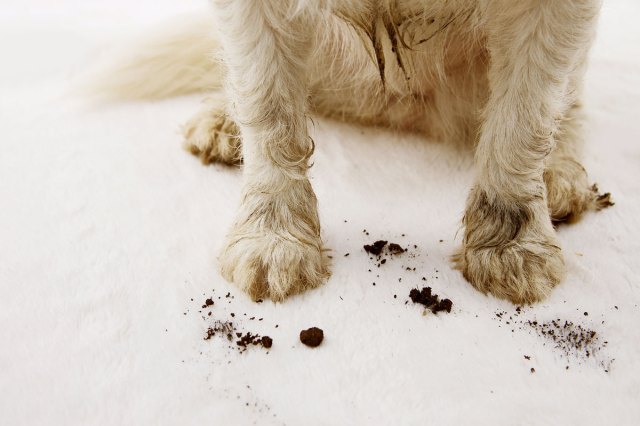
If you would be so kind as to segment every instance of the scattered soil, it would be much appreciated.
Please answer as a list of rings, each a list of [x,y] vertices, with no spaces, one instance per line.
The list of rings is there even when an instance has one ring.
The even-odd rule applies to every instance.
[[[603,340],[597,332],[583,325],[558,318],[548,321],[529,320],[520,318],[524,311],[519,306],[514,313],[510,314],[506,311],[496,311],[496,319],[502,323],[509,326],[514,333],[516,329],[532,331],[553,344],[553,349],[563,357],[569,360],[575,360],[581,363],[591,359],[598,363],[607,373],[614,359],[609,359],[601,353],[607,346],[608,342]],[[525,355],[525,359],[531,359]]]
[[[324,335],[322,329],[316,327],[312,327],[306,330],[302,330],[300,333],[300,341],[307,346],[312,347],[317,347],[322,343]]]
[[[233,322],[216,320],[212,327],[208,327],[204,340],[208,340],[217,335],[223,336],[229,341],[233,341],[234,337],[238,339],[235,343],[240,353],[243,352],[251,345],[255,346],[260,345],[267,349],[271,348],[273,344],[273,339],[268,336],[262,336],[248,332],[239,331]]]
[[[229,318],[221,318],[218,311],[213,309],[215,297],[217,297],[219,304],[226,299],[228,304],[233,303],[234,296],[230,292],[226,292],[214,297],[209,297],[202,294],[203,298],[202,309],[207,311],[198,311],[203,319],[209,323],[204,339],[209,340],[218,335],[229,342],[229,348],[237,350],[242,353],[252,346],[261,346],[266,349],[271,349],[274,340],[269,336],[265,336],[242,329],[243,322],[257,320],[256,317],[245,314],[231,312]],[[402,257],[402,262],[409,262],[417,256],[410,247],[417,250],[417,245],[401,244],[384,240],[378,240],[363,247],[369,258],[376,263],[378,268]],[[413,289],[410,296],[414,302],[422,304],[435,313],[444,311],[451,312],[452,302],[448,299],[440,300],[438,296],[431,293],[431,288],[425,288],[420,291]],[[323,330],[316,326],[300,332],[300,341],[307,346],[316,347],[322,344],[324,337]],[[402,271],[416,272],[416,268],[404,264],[400,265]],[[363,234],[369,235],[369,231],[363,230]],[[350,253],[343,253],[344,257],[349,257]],[[397,294],[393,294],[394,299],[398,298]],[[398,278],[398,282],[402,282],[403,278]],[[263,321],[262,317],[256,321]],[[263,301],[258,299],[257,304]],[[183,315],[187,315],[188,310]]]
[[[601,346],[596,331],[587,328],[569,321],[557,319],[548,322],[528,321],[523,323],[535,330],[538,334],[551,340],[557,345],[554,346],[566,355],[577,354],[583,354],[587,359],[602,347],[606,346],[606,342]]]
[[[410,290],[409,296],[413,303],[418,303],[423,305],[435,314],[444,311],[450,314],[453,304],[450,299],[444,299],[440,300],[438,295],[432,293],[431,287],[424,287],[420,290],[416,288]]]
[[[213,336],[217,335],[221,335],[226,336],[227,340],[231,341],[233,338],[233,334],[235,331],[235,327],[233,323],[228,321],[223,322],[218,320],[214,323],[213,327],[209,327],[206,332],[206,337],[205,335],[204,340],[210,340]]]

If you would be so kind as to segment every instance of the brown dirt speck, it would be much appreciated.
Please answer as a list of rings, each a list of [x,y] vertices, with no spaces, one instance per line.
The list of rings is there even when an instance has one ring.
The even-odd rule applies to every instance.
[[[302,330],[300,333],[300,341],[307,346],[312,347],[317,347],[322,343],[324,336],[323,330],[316,327],[312,327],[306,330]]]

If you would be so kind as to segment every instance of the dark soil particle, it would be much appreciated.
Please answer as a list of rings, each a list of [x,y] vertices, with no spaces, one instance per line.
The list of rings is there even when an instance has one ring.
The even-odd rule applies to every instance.
[[[424,287],[420,290],[416,288],[410,290],[409,296],[412,302],[421,304],[432,311],[435,314],[442,311],[451,312],[453,302],[449,299],[445,299],[439,300],[439,296],[435,294],[432,294],[432,289],[429,287]]]
[[[435,313],[443,311],[445,311],[450,314],[452,308],[453,302],[449,299],[442,299],[444,300],[440,300],[436,306],[432,308],[432,312]]]
[[[263,336],[261,339],[261,343],[263,347],[268,349],[272,347],[273,341],[271,337],[267,336]]]
[[[307,346],[312,347],[316,347],[320,345],[323,340],[324,334],[322,329],[316,327],[312,327],[306,330],[302,330],[300,333],[300,341]]]
[[[406,250],[396,243],[390,243],[388,247],[388,249],[389,253],[393,255],[402,253],[406,251]]]

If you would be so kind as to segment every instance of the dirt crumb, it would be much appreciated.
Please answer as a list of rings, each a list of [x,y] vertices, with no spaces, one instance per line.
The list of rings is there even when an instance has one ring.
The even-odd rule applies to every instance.
[[[373,255],[378,256],[382,253],[382,251],[387,244],[388,242],[383,240],[379,240],[370,245],[364,245],[363,247],[366,252]]]
[[[312,347],[316,347],[320,345],[323,340],[324,334],[322,329],[316,327],[312,327],[306,330],[302,330],[300,333],[300,341],[307,346]]]
[[[435,314],[444,311],[450,314],[453,304],[453,302],[449,299],[444,299],[440,300],[438,295],[432,293],[431,287],[424,287],[420,290],[416,288],[410,290],[409,296],[413,303],[421,304],[432,311]]]
[[[398,244],[396,243],[390,243],[387,248],[390,254],[392,254],[392,255],[404,253],[407,250],[403,248]]]

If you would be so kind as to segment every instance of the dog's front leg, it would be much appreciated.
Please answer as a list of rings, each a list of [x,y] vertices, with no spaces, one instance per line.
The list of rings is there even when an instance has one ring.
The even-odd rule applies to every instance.
[[[592,36],[599,5],[597,0],[542,1],[534,0],[514,2],[506,0],[489,0],[486,12],[486,30],[491,61],[489,75],[491,94],[484,111],[484,119],[476,155],[478,177],[469,197],[464,218],[465,234],[462,248],[457,257],[458,265],[467,279],[478,289],[518,303],[527,303],[541,300],[562,277],[564,267],[562,254],[554,234],[547,206],[543,174],[546,158],[553,146],[556,121],[566,111],[568,79],[573,68],[579,64]]]
[[[314,145],[308,134],[305,114],[307,93],[306,64],[311,50],[319,10],[318,2],[276,1],[232,0],[215,0],[214,4],[228,72],[227,81],[232,116],[238,125],[243,141],[244,177],[242,199],[237,218],[227,237],[220,259],[222,274],[255,299],[264,298],[280,300],[289,295],[319,285],[328,275],[327,258],[322,249],[316,198],[306,174]]]

